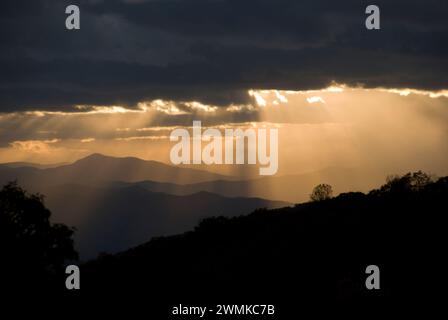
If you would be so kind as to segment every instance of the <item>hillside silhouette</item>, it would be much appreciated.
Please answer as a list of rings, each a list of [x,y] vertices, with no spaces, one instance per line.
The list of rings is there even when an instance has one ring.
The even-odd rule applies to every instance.
[[[446,228],[444,215],[448,212],[448,176],[435,180],[420,171],[400,177],[390,177],[383,186],[368,193],[346,193],[327,200],[310,202],[286,208],[270,210],[258,210],[246,216],[230,218],[218,217],[205,219],[191,232],[176,236],[157,238],[143,245],[116,255],[107,255],[83,265],[84,289],[86,293],[126,292],[130,301],[137,302],[142,296],[158,306],[160,312],[166,312],[168,306],[180,303],[250,303],[255,302],[277,303],[284,313],[296,314],[298,305],[313,303],[324,306],[329,303],[340,306],[384,306],[404,300],[431,294],[431,288],[442,274],[440,261],[443,235]],[[370,291],[365,288],[366,266],[374,264],[381,269],[381,289]]]
[[[315,201],[277,209],[259,209],[246,216],[204,218],[192,231],[173,236],[155,238],[144,244],[117,254],[102,254],[96,259],[81,265],[81,290],[54,298],[81,307],[93,305],[110,313],[117,308],[129,311],[141,310],[159,319],[169,318],[169,308],[182,302],[199,305],[268,303],[275,304],[281,319],[295,315],[304,307],[323,308],[345,308],[362,307],[366,310],[389,307],[399,302],[422,301],[426,297],[433,295],[445,271],[442,262],[444,252],[448,188],[448,177],[435,179],[420,171],[402,176],[390,176],[384,185],[367,193],[354,192],[320,198]],[[2,267],[16,289],[28,291],[30,282],[42,294],[60,293],[63,278],[54,274],[56,269],[59,274],[66,261],[76,259],[72,241],[73,230],[63,225],[49,223],[50,212],[44,207],[41,196],[29,195],[15,184],[8,184],[0,193],[2,252],[6,253]],[[381,290],[366,290],[366,268],[369,264],[379,266],[381,273]],[[7,217],[36,216],[40,231],[29,234],[30,227],[24,224],[18,225],[7,221],[21,221]],[[104,236],[99,224],[91,235],[100,239]],[[127,224],[125,211],[116,224]],[[200,200],[206,196],[219,197],[215,195],[196,194]],[[222,208],[218,206],[215,211],[217,216]],[[109,199],[114,207],[114,194]],[[130,228],[138,230],[138,222]],[[147,190],[139,189],[146,196]],[[189,206],[188,200],[182,206]],[[116,242],[122,239],[108,239]]]

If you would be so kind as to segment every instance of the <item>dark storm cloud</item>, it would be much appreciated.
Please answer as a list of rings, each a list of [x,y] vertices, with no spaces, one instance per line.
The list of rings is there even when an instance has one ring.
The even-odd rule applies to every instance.
[[[430,90],[447,89],[448,53],[446,16],[448,12],[447,2],[438,0],[374,1],[381,9],[381,31],[368,31],[364,26],[366,6],[372,2],[356,0],[268,0],[85,0],[81,1],[49,0],[22,1],[18,0],[2,0],[0,6],[0,110],[4,112],[28,109],[69,110],[74,104],[118,104],[133,107],[136,102],[156,98],[179,100],[195,100],[218,105],[247,102],[249,88],[270,88],[299,90],[325,87],[333,81],[354,85],[363,84],[368,87],[407,87]],[[67,31],[65,27],[65,7],[70,4],[79,4],[81,11],[81,31]]]

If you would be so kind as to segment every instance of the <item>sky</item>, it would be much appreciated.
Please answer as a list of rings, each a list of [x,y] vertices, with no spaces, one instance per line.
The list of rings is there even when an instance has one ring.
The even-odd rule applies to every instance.
[[[2,0],[0,6],[0,162],[23,161],[47,163],[70,162],[95,152],[118,156],[134,156],[168,162],[170,143],[167,137],[174,128],[191,126],[193,120],[201,120],[204,126],[224,128],[236,127],[279,128],[280,174],[310,171],[328,167],[375,167],[390,171],[423,169],[440,174],[446,173],[448,142],[448,62],[447,25],[448,3],[440,0],[414,1],[374,1],[381,8],[381,29],[370,31],[365,28],[365,8],[372,1],[296,0],[126,0],[36,1]],[[73,32],[65,29],[65,6],[76,3],[81,9],[81,29]]]

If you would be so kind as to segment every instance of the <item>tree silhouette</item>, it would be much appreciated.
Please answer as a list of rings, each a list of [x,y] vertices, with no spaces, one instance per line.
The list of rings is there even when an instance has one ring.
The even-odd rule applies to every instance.
[[[435,180],[432,176],[428,174],[421,171],[415,172],[410,172],[403,176],[391,175],[387,177],[386,182],[380,189],[371,191],[371,193],[376,194],[408,194],[413,192],[417,192],[423,189]]]
[[[51,213],[44,205],[43,196],[36,194],[29,194],[13,181],[3,187],[0,191],[0,252],[2,256],[1,271],[7,282],[1,284],[17,287],[43,286],[48,287],[53,285],[55,278],[62,274],[65,261],[78,259],[78,253],[74,250],[72,236],[75,230],[62,224],[51,224],[50,219]]]
[[[311,196],[310,194],[310,199],[313,201],[321,201],[326,200],[331,198],[333,193],[331,185],[325,184],[318,184],[313,190]]]

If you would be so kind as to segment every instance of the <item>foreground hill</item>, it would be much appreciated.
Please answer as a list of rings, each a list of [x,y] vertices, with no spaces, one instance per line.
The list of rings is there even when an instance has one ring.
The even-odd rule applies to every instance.
[[[434,292],[429,289],[443,277],[445,271],[440,263],[443,255],[442,245],[446,230],[445,216],[448,211],[448,176],[433,182],[421,172],[390,180],[387,184],[369,193],[346,193],[329,200],[298,205],[294,207],[272,210],[258,210],[247,216],[232,218],[211,218],[200,223],[194,231],[177,236],[154,239],[146,244],[116,255],[102,257],[83,266],[82,271],[84,275],[84,293],[110,293],[127,292],[126,298],[120,295],[120,303],[147,301],[166,318],[170,306],[185,302],[206,304],[223,303],[274,303],[282,314],[296,314],[311,302],[317,306],[316,312],[332,306],[363,306],[371,310],[414,298],[421,300]],[[367,265],[377,265],[381,272],[381,289],[370,291],[365,286]]]
[[[76,227],[78,231],[75,234],[75,245],[82,258],[92,258],[101,252],[113,253],[145,242],[155,236],[172,235],[190,230],[203,218],[220,215],[231,217],[246,214],[258,208],[276,208],[286,206],[290,203],[270,201],[258,198],[245,198],[241,197],[229,198],[206,192],[202,192],[184,196],[178,196],[161,193],[151,192],[137,186],[118,188],[99,188],[73,184],[42,188],[41,193],[46,194],[46,204],[53,213],[52,221]]]

